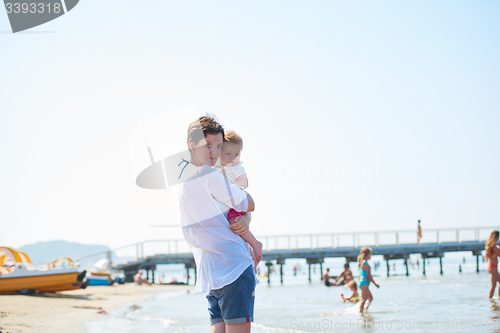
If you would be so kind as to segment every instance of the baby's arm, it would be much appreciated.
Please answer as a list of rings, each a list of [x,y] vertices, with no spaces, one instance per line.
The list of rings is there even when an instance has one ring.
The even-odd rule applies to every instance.
[[[240,187],[242,187],[246,189],[248,186],[248,179],[246,174],[243,174],[236,178],[236,182],[235,180],[234,184]]]

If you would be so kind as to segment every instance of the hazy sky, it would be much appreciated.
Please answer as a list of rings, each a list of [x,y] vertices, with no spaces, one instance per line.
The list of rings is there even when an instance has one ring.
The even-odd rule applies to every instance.
[[[199,111],[214,113],[227,128],[238,131],[246,143],[242,154],[256,206],[252,228],[257,235],[319,233],[403,229],[415,229],[417,219],[421,219],[423,229],[498,224],[500,216],[500,131],[500,2],[494,1],[179,1],[82,0],[71,12],[49,23],[18,34],[11,34],[7,14],[0,10],[0,127],[1,175],[0,244],[17,247],[39,241],[64,240],[106,245],[116,247],[149,239],[182,238],[180,229],[153,228],[149,225],[177,223],[170,210],[170,200],[166,191],[143,190],[136,186],[128,145],[131,132],[147,120],[193,104]]]

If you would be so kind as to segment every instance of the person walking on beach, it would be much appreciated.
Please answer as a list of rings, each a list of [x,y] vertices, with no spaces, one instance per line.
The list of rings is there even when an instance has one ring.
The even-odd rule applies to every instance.
[[[192,250],[198,275],[194,293],[207,293],[208,307],[211,325],[210,333],[250,333],[253,319],[256,278],[253,267],[253,260],[243,239],[239,236],[247,231],[250,220],[249,214],[236,217],[234,224],[230,226],[227,218],[230,207],[240,212],[249,212],[254,210],[254,202],[251,196],[237,186],[226,182],[223,176],[213,168],[220,155],[224,139],[224,129],[212,116],[203,116],[189,124],[187,141],[190,152],[190,159],[180,172],[179,201],[182,229],[184,237]]]
[[[379,285],[373,280],[373,278],[371,274],[370,267],[367,260],[371,258],[372,253],[372,249],[368,247],[365,247],[360,250],[360,254],[357,259],[360,272],[360,281],[359,286],[361,290],[361,296],[362,300],[360,304],[360,313],[362,313],[368,309],[373,300],[373,297],[369,289],[370,281],[379,289]],[[366,302],[366,308],[364,307]]]
[[[420,244],[420,241],[422,237],[422,232],[420,223],[422,223],[420,222],[422,221],[418,220],[417,238],[417,243]]]
[[[498,230],[493,230],[488,240],[485,245],[485,255],[487,262],[487,270],[491,275],[491,286],[489,296],[489,298],[492,298],[495,291],[496,285],[498,281],[500,284],[500,277],[497,266],[498,264],[498,256],[500,256],[500,247],[496,244],[499,240],[500,234]],[[499,289],[499,298],[500,296],[500,287]]]

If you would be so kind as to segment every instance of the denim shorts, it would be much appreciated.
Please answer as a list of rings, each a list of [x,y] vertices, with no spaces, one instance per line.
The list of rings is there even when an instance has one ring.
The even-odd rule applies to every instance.
[[[232,283],[217,290],[211,290],[206,296],[209,304],[208,311],[209,311],[211,324],[222,322],[229,325],[234,324],[238,324],[248,322],[253,322],[256,279],[253,266],[251,265]]]

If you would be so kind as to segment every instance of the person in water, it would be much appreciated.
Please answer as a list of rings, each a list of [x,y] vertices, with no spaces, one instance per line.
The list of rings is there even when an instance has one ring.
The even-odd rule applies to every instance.
[[[343,294],[341,294],[341,296],[343,300],[344,304],[347,301],[349,301],[353,303],[357,303],[359,300],[359,295],[357,291],[357,285],[355,281],[353,280],[352,280],[343,287],[350,288],[353,293],[349,298],[345,298]]]
[[[371,274],[370,267],[367,260],[371,258],[372,253],[372,249],[368,247],[365,247],[360,250],[360,254],[358,257],[358,264],[360,271],[360,281],[359,285],[361,290],[362,300],[360,304],[360,312],[362,313],[368,309],[373,300],[373,297],[369,289],[370,281],[379,289],[379,285],[373,280],[373,278]],[[364,307],[366,302],[366,308]]]
[[[487,270],[491,275],[491,286],[489,296],[489,298],[492,298],[495,291],[496,285],[498,281],[500,284],[500,277],[497,266],[498,264],[498,256],[500,256],[500,248],[497,244],[500,234],[498,230],[493,230],[488,240],[485,245],[485,255],[487,262]],[[500,296],[500,287],[499,289],[499,298]]]
[[[326,272],[323,276],[323,279],[325,286],[329,287],[332,286],[331,282],[329,281],[333,278],[329,275],[329,267],[328,269],[327,267]]]
[[[335,279],[335,285],[341,285],[341,284],[345,285],[349,283],[349,282],[353,280],[352,272],[351,271],[347,262],[345,265],[344,263],[344,271],[336,278]]]

